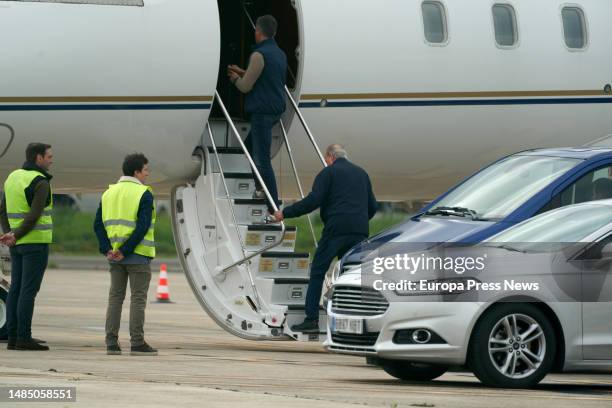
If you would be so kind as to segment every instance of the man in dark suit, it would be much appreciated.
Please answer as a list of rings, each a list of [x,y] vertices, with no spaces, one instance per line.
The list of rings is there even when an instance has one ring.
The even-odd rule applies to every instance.
[[[275,218],[279,222],[286,218],[295,218],[309,213],[319,208],[324,227],[311,267],[310,280],[306,297],[306,318],[304,322],[292,327],[293,331],[308,333],[319,333],[319,304],[325,275],[335,257],[341,258],[347,251],[367,238],[369,234],[369,221],[377,212],[377,202],[373,193],[369,177],[363,169],[349,161],[344,146],[335,144],[328,147],[326,151],[325,160],[328,166],[318,174],[314,182],[311,193],[304,199],[274,214]]]

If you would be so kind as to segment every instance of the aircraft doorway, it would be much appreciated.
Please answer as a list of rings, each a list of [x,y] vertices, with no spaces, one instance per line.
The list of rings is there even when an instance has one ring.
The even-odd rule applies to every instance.
[[[276,40],[287,56],[288,62],[287,85],[291,90],[296,87],[299,70],[299,60],[300,30],[298,13],[291,0],[218,0],[221,30],[221,54],[217,88],[226,105],[232,118],[239,120],[249,120],[244,110],[244,97],[229,81],[227,75],[227,66],[234,63],[246,69],[254,42],[254,33],[249,16],[255,21],[260,16],[268,14],[273,15],[277,20],[279,25]],[[224,118],[219,108],[216,105],[211,114],[212,118]]]

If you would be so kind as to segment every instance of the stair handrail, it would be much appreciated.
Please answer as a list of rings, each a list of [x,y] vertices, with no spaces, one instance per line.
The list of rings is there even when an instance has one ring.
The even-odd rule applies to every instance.
[[[225,173],[223,169],[214,137],[212,131],[210,124],[207,122],[206,126],[216,160],[217,165],[219,169],[224,190],[227,199],[229,204],[232,217],[236,231],[237,235],[239,239],[243,256],[247,255],[246,254],[246,249],[243,242],[240,238],[240,233],[238,225],[237,219],[228,186],[225,177]]]
[[[323,155],[302,113],[297,103],[294,99],[288,87],[285,84],[285,91],[291,104],[299,119],[310,141],[314,148],[316,153],[324,168],[326,168],[327,164]]]
[[[223,114],[233,133],[245,155],[250,165],[252,170],[264,192],[265,196],[275,212],[280,211],[276,203],[272,198],[271,194],[255,164],[249,152],[241,138],[239,133],[220,96],[217,90],[215,92],[215,98],[219,104]],[[220,269],[223,273],[237,266],[241,265],[262,254],[282,244],[286,234],[286,227],[284,221],[280,221],[281,232],[281,236],[279,240],[265,247],[247,255],[246,254],[239,260]]]
[[[304,191],[302,185],[295,162],[293,155],[292,149],[290,144],[287,132],[283,122],[281,119],[280,124],[281,130],[283,135],[287,152],[291,163],[294,176],[300,195],[302,201],[305,197]],[[316,236],[311,218],[311,213],[307,214],[307,219],[315,247],[318,247]]]
[[[236,232],[241,248],[242,256],[246,258],[246,248],[240,236],[240,232],[234,208],[234,206],[225,177],[225,173],[223,169],[210,124],[208,121],[206,125],[209,138],[210,138],[213,150],[219,170],[225,193],[227,198]],[[249,280],[258,308],[261,308],[262,303],[249,265],[247,263],[246,267]]]

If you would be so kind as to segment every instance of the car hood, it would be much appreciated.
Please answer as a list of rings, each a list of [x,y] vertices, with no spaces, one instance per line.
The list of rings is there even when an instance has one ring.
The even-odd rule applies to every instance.
[[[489,221],[475,221],[458,218],[442,217],[431,217],[428,216],[410,220],[391,229],[382,232],[350,250],[343,258],[343,264],[358,264],[365,255],[379,248],[383,245],[404,244],[409,244],[410,248],[415,251],[428,249],[437,244],[447,242],[471,242],[476,243],[482,240],[480,233],[488,229],[494,229],[496,233],[498,229],[493,227],[502,223]]]

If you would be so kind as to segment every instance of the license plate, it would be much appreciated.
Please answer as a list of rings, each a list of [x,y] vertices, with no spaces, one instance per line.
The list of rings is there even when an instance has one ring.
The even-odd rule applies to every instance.
[[[355,334],[363,334],[363,320],[359,319],[341,318],[334,318],[332,322],[332,332]]]

